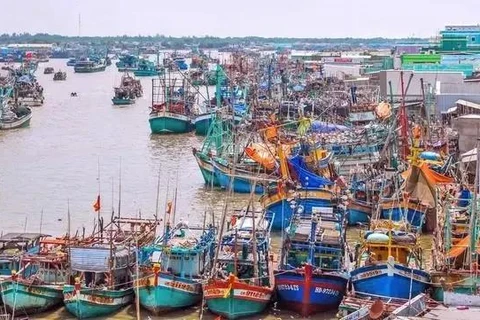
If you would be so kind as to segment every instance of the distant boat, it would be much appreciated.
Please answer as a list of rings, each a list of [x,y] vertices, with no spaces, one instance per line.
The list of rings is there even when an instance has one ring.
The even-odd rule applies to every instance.
[[[150,126],[152,133],[156,134],[173,133],[185,133],[191,130],[191,108],[195,97],[189,93],[187,85],[185,81],[177,85],[175,80],[168,79],[152,79],[152,96],[154,100],[152,104],[149,119]],[[155,101],[156,97],[159,100]]]
[[[32,112],[30,108],[22,105],[14,108],[10,107],[5,103],[5,107],[1,110],[0,121],[0,130],[4,130],[20,128],[29,126],[32,116]]]
[[[66,65],[69,66],[75,66],[77,62],[77,59],[75,58],[71,58],[67,61]]]
[[[138,68],[135,70],[133,72],[135,76],[155,76],[159,74],[159,72],[156,67],[154,63],[146,59],[140,59],[138,63]]]
[[[53,80],[56,81],[61,81],[66,80],[67,76],[66,72],[62,72],[61,70],[57,72],[54,75]]]
[[[44,70],[44,74],[50,74],[54,73],[54,68],[52,67],[45,67]]]
[[[75,64],[74,69],[75,73],[88,73],[101,72],[105,71],[106,67],[106,65],[95,61],[89,60],[83,60],[79,61]]]

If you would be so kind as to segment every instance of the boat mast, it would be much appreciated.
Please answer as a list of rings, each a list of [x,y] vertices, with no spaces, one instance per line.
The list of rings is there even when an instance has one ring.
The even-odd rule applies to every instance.
[[[468,264],[471,268],[473,262],[477,261],[476,245],[477,241],[477,197],[479,190],[479,183],[480,175],[479,177],[480,161],[480,138],[477,138],[476,150],[477,152],[476,167],[474,187],[473,202],[472,200],[470,223],[470,255],[468,260]],[[476,288],[476,275],[472,279],[473,287]]]

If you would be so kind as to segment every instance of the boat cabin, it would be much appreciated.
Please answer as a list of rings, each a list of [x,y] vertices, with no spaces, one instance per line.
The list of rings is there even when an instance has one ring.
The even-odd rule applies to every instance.
[[[37,253],[39,249],[39,242],[41,238],[45,236],[45,235],[38,233],[8,233],[0,237],[0,275],[10,275],[12,270],[19,270],[20,264],[20,257],[25,253]]]

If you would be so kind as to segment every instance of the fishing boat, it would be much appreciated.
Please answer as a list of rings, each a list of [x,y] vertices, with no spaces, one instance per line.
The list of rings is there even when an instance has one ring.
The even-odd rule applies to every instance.
[[[153,241],[158,221],[154,220],[121,218],[116,217],[106,226],[96,233],[88,243],[69,247],[71,268],[71,273],[69,279],[74,278],[76,282],[68,284],[63,287],[64,302],[66,309],[78,319],[82,319],[101,316],[107,316],[119,310],[132,302],[134,297],[134,292],[132,284],[132,271],[135,265],[138,248]]]
[[[356,252],[356,267],[351,273],[351,281],[356,294],[363,297],[371,297],[383,299],[394,299],[407,300],[427,290],[430,283],[430,274],[423,269],[424,262],[421,248],[417,241],[417,235],[408,229],[408,224],[398,224],[389,220],[381,220],[373,219],[370,230],[363,234],[363,242]]]
[[[148,260],[141,267],[136,286],[139,296],[140,305],[156,315],[167,311],[189,307],[198,304],[202,299],[201,278],[212,267],[215,233],[213,226],[203,227],[189,227],[186,223],[180,222],[173,228],[169,227],[171,222],[167,222],[165,234],[157,239],[152,245],[142,248],[143,256],[147,256]]]
[[[59,306],[63,303],[63,286],[66,282],[68,260],[67,245],[72,241],[65,237],[61,238],[42,237],[39,241],[39,251],[36,253],[27,253],[20,258],[20,271],[13,273],[9,281],[2,283],[2,297],[4,305],[14,314],[25,314],[30,315],[46,311]]]
[[[157,76],[159,73],[155,64],[147,59],[140,59],[138,63],[138,67],[133,72],[135,76],[144,77],[153,76]]]
[[[272,230],[283,230],[290,224],[293,214],[295,206],[299,205],[303,208],[304,212],[311,212],[314,207],[332,207],[335,200],[334,194],[330,189],[333,183],[328,177],[320,176],[311,168],[321,168],[321,174],[332,176],[328,165],[331,154],[321,150],[307,150],[303,148],[303,154],[299,153],[287,160],[284,146],[278,146],[277,151],[281,176],[276,189],[270,189],[259,199],[265,209],[269,218],[273,219],[272,224]],[[310,167],[308,164],[314,164]],[[289,186],[287,182],[291,182]]]
[[[281,306],[299,313],[303,318],[322,311],[333,310],[337,308],[345,295],[349,278],[344,261],[345,257],[346,236],[345,229],[345,204],[334,207],[314,207],[310,212],[306,211],[299,204],[289,226],[286,230],[286,238],[282,248],[282,254],[279,267],[275,272],[276,290],[278,299]]]
[[[476,155],[470,154],[469,162],[475,163],[475,178],[472,186],[462,185],[456,188],[457,192],[453,193],[446,189],[440,198],[444,200],[440,206],[443,210],[439,212],[437,226],[432,242],[432,265],[431,276],[432,298],[449,306],[456,307],[461,306],[480,307],[480,275],[478,271],[479,257],[478,209],[479,161],[478,141],[475,151]]]
[[[185,80],[181,81],[174,79],[164,77],[163,79],[152,79],[152,104],[149,119],[150,126],[152,134],[179,133],[185,133],[191,131],[191,108],[195,98],[189,93],[187,84]]]
[[[45,67],[44,70],[44,72],[42,73],[47,74],[53,74],[54,72],[54,68],[52,67]]]
[[[267,174],[252,170],[247,170],[240,168],[234,168],[222,159],[216,158],[212,158],[212,164],[214,169],[214,173],[219,184],[224,190],[231,190],[238,193],[250,193],[252,186],[255,185],[255,194],[263,194],[266,190],[267,186],[277,184],[277,179],[272,177]]]
[[[96,60],[84,59],[80,59],[82,60],[76,62],[74,68],[75,73],[90,73],[101,72],[105,71],[106,67],[106,64],[100,62],[100,61]]]
[[[29,126],[32,117],[32,113],[31,109],[25,106],[21,105],[14,107],[10,106],[3,102],[3,107],[1,111],[0,120],[0,130],[4,130],[15,129]]]
[[[69,66],[75,66],[77,62],[77,59],[75,58],[71,58],[67,61],[66,65]]]
[[[368,175],[361,178],[359,177],[360,173],[355,172],[352,179],[349,184],[350,187],[347,194],[349,198],[348,203],[347,221],[349,226],[368,225],[370,222],[372,213],[381,196],[380,192],[382,179],[376,179],[376,175]],[[374,170],[365,170],[369,172],[374,172]]]
[[[262,212],[246,209],[233,215],[235,221],[232,220],[225,234],[221,234],[217,249],[213,271],[212,275],[203,286],[204,298],[209,310],[213,313],[228,319],[234,319],[256,315],[264,311],[270,302],[274,291],[273,261],[269,252],[270,240],[270,224]]]
[[[54,75],[53,80],[56,81],[61,81],[66,80],[67,76],[66,72],[62,72],[61,70],[57,72]]]
[[[138,57],[134,55],[126,54],[119,56],[119,60],[120,61],[116,62],[116,66],[119,72],[126,72],[133,71],[137,70],[138,66]]]
[[[39,251],[39,242],[43,235],[39,233],[8,233],[0,237],[0,276],[9,276],[13,273],[11,272],[20,270],[20,260],[23,254],[28,253],[35,253]]]
[[[129,105],[135,103],[135,99],[143,95],[143,90],[140,81],[131,76],[126,72],[122,77],[119,87],[114,88],[115,95],[112,99],[112,103],[115,105]]]

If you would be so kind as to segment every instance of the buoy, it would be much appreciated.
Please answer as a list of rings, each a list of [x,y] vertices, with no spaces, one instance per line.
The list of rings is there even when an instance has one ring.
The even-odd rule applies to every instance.
[[[379,233],[371,233],[367,238],[367,242],[372,243],[387,243],[389,240],[389,236]]]

